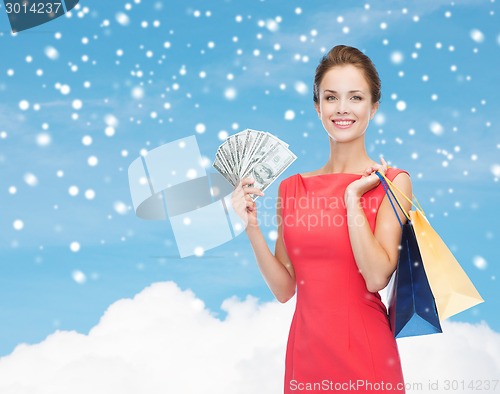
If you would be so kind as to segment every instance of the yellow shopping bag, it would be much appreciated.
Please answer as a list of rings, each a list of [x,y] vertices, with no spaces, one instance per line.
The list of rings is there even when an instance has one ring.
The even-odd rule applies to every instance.
[[[391,181],[382,174],[391,189],[398,191],[400,195],[407,199],[416,209],[409,212],[409,217],[412,222],[424,266],[432,292],[435,298],[437,308],[440,320],[443,320],[472,307],[484,301],[456,259],[443,241],[430,224],[418,202],[414,196],[417,205],[399,190]]]

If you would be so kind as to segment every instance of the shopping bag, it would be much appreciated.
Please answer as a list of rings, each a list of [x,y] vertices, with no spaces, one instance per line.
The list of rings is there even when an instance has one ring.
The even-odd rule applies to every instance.
[[[474,306],[484,301],[462,268],[449,249],[432,227],[425,216],[418,210],[409,212],[414,226],[417,240],[431,287],[437,302],[437,306],[440,318],[445,319],[450,317]]]
[[[383,178],[379,175],[387,195],[402,228],[402,233],[397,267],[392,287],[389,291],[389,315],[392,334],[397,338],[438,333],[442,332],[435,300],[429,284],[411,219],[404,224],[400,220],[394,202],[398,205],[402,212],[406,214],[398,201]]]
[[[429,284],[417,243],[412,224],[407,222],[403,227],[400,252],[393,289],[389,294],[389,315],[393,332],[396,338],[430,334],[442,332],[435,300]]]
[[[389,190],[393,189],[398,191],[402,196],[412,203],[416,210],[409,211],[409,217],[413,225],[418,245],[429,282],[431,288],[435,298],[440,319],[443,320],[472,307],[484,301],[452,253],[440,237],[432,227],[427,219],[423,210],[418,203],[418,201],[415,197],[416,204],[406,196],[389,180],[385,176],[381,174],[384,179],[389,186]]]

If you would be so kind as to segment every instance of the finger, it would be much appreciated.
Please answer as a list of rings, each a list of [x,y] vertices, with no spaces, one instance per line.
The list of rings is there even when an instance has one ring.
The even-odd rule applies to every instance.
[[[255,202],[251,201],[247,201],[246,207],[251,211],[254,211],[256,206]]]
[[[373,167],[369,166],[371,167],[367,167],[364,171],[363,175],[367,176],[370,175],[373,171]]]
[[[259,188],[251,187],[246,187],[244,191],[245,194],[257,194],[261,196],[264,196],[264,194]]]
[[[251,178],[252,177],[249,177],[241,179],[240,183],[243,185],[241,186],[243,186],[255,183],[255,179]]]
[[[237,184],[236,185],[234,190],[235,192],[238,191],[242,191],[242,185],[241,181]]]
[[[244,192],[242,188],[239,185],[238,187],[234,189],[232,194],[232,198],[242,198],[240,197],[244,196]]]

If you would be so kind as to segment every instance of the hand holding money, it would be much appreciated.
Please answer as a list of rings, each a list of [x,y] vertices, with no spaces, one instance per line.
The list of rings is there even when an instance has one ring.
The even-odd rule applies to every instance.
[[[245,228],[251,228],[258,225],[257,218],[257,212],[256,205],[251,197],[251,193],[260,196],[264,196],[264,193],[251,185],[256,181],[251,178],[243,178],[233,192],[231,201],[233,209],[243,222]]]
[[[248,129],[228,137],[224,143],[220,145],[217,151],[213,167],[219,171],[234,187],[238,186],[243,178],[253,178],[256,182],[245,187],[253,187],[261,191],[263,191],[282,174],[285,169],[297,158],[288,148],[287,144],[273,135],[267,132]],[[250,196],[254,202],[259,195],[253,192]]]

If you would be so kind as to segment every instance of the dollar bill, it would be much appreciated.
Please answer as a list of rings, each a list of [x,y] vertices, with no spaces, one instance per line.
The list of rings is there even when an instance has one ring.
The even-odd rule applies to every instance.
[[[280,144],[280,141],[271,134],[264,131],[262,135],[263,137],[258,144],[255,149],[248,158],[246,163],[246,167],[242,170],[242,177],[244,177],[248,170],[252,168],[253,164],[257,163],[263,157],[276,146]]]
[[[262,133],[257,131],[248,129],[242,155],[242,162],[240,166],[239,173],[241,177],[245,170],[255,148],[256,144],[258,144],[263,137]]]
[[[243,131],[236,134],[240,143],[240,144],[238,148],[241,153],[240,154],[240,161],[239,166],[237,172],[241,177],[242,173],[243,165],[245,161],[245,157],[248,151],[249,146],[250,142],[250,136],[256,133],[252,133],[252,130],[248,129]]]
[[[242,178],[251,177],[256,180],[252,186],[256,187],[263,191],[279,177],[297,157],[289,149],[289,145],[272,134],[267,132],[250,129],[246,129],[227,138],[218,148],[215,159],[212,165],[218,171],[236,188]],[[252,193],[251,198],[255,201],[259,196]]]
[[[232,170],[236,169],[238,168],[238,164],[236,150],[234,138],[234,136],[231,136],[226,140],[227,144],[228,152],[230,160],[232,164]],[[239,174],[237,174],[233,172],[233,174],[237,175]]]
[[[243,177],[252,177],[255,181],[252,186],[264,191],[270,185],[295,161],[297,157],[285,145],[277,144],[258,161],[252,163],[247,173],[244,174]],[[253,193],[251,196],[254,201],[260,196]]]
[[[235,186],[235,179],[234,179],[229,166],[224,161],[221,156],[221,152],[217,152],[215,160],[213,164],[212,164],[215,169],[234,186]]]

